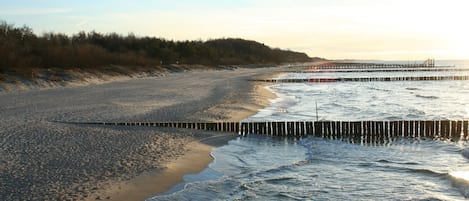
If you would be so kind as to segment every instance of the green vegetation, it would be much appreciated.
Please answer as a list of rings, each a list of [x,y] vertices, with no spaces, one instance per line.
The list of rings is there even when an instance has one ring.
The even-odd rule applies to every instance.
[[[204,41],[174,41],[151,37],[137,37],[132,34],[124,36],[115,33],[103,34],[95,32],[80,32],[71,36],[58,33],[45,33],[40,36],[35,35],[30,27],[16,27],[0,20],[0,73],[29,76],[36,70],[52,69],[71,70],[76,69],[88,71],[110,71],[115,66],[124,67],[130,70],[145,67],[163,66],[172,64],[195,65],[235,65],[258,64],[274,64],[288,62],[304,62],[312,60],[306,54],[302,53],[271,48],[258,42],[240,39],[220,39]]]

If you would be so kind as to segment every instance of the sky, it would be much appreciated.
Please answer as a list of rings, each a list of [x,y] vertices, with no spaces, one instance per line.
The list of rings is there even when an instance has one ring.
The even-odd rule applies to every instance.
[[[175,40],[204,40],[220,38],[240,38],[258,41],[272,47],[304,52],[313,57],[317,56],[332,59],[370,59],[393,60],[423,60],[428,58],[445,59],[469,59],[469,1],[465,0],[231,0],[173,0],[75,0],[0,0],[0,19],[14,25],[31,27],[35,33],[58,32],[71,35],[81,31],[95,31],[103,33],[115,32],[125,35],[132,33],[138,36],[151,36]]]

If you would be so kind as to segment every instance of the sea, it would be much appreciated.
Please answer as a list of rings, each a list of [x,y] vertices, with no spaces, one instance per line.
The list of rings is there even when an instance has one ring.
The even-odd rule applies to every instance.
[[[202,173],[184,175],[184,182],[174,187],[167,192],[147,199],[151,201],[166,200],[469,200],[469,159],[460,154],[469,144],[467,140],[452,141],[448,140],[398,139],[383,143],[368,143],[329,139],[315,137],[287,138],[258,135],[240,136],[221,147],[215,148],[211,153],[214,159]],[[270,105],[244,121],[338,120],[347,121],[370,120],[469,120],[469,81],[446,80],[446,81],[340,82],[314,83],[280,83],[267,87],[278,96]],[[469,75],[469,71],[449,70],[443,72],[421,71],[377,72],[335,72],[287,73],[278,78],[323,78],[346,77],[391,77]],[[449,68],[469,68],[469,61],[437,61],[436,65],[443,65]],[[408,61],[387,61],[387,63],[411,63]]]

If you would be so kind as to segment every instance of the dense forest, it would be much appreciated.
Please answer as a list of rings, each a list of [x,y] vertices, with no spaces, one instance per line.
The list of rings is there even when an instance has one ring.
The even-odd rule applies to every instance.
[[[263,44],[254,41],[228,38],[204,41],[175,41],[152,37],[138,37],[132,34],[125,36],[114,33],[102,34],[94,31],[86,33],[80,32],[71,36],[59,33],[45,33],[39,36],[34,33],[32,29],[26,26],[18,27],[0,20],[0,73],[9,73],[29,75],[35,69],[72,69],[91,70],[108,69],[116,66],[130,68],[146,66],[161,66],[175,64],[191,65],[195,64],[206,65],[235,65],[258,64],[272,64],[288,62],[304,62],[312,60],[306,54],[292,51],[271,48]]]

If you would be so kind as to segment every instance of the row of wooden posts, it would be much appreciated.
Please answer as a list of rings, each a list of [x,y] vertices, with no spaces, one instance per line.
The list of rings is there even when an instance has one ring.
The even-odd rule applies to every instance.
[[[377,68],[433,68],[452,67],[450,66],[439,66],[423,64],[389,64],[369,63],[329,63],[331,64],[316,65],[310,66],[309,69],[356,69]]]
[[[451,71],[458,72],[469,71],[469,68],[414,68],[392,69],[383,69],[380,68],[376,69],[321,69],[299,70],[294,70],[286,71],[284,72],[301,73],[333,73],[331,72],[338,73],[347,73],[368,72],[444,72]]]
[[[237,133],[241,135],[255,134],[259,134],[275,136],[291,136],[289,137],[312,135],[319,137],[330,138],[345,138],[349,137],[354,138],[377,139],[398,137],[419,138],[465,139],[468,138],[468,120],[420,120],[403,120],[401,121],[287,121],[265,122],[223,122],[201,123],[168,122],[160,123],[141,122],[109,123],[87,123],[91,124],[117,125],[124,126],[151,126],[176,128],[197,129],[201,130]]]
[[[469,80],[469,75],[462,76],[430,76],[408,77],[366,77],[344,78],[339,77],[337,78],[313,78],[297,79],[293,78],[289,79],[255,79],[250,81],[272,82],[277,83],[291,83],[314,82],[361,82],[384,81],[429,81],[452,80]]]

